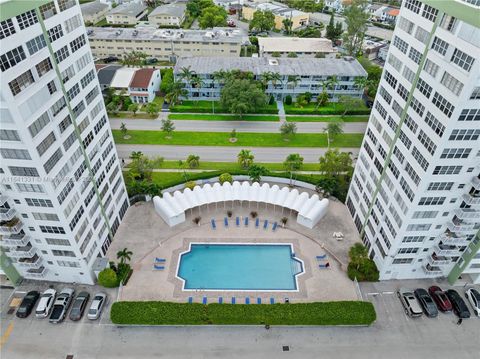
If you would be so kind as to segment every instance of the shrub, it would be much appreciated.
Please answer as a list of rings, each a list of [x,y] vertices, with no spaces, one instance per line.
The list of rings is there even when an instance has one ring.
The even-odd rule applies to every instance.
[[[201,221],[201,217],[198,216],[193,219],[193,223],[198,225],[200,222]]]
[[[227,215],[230,219],[232,217],[233,213],[233,212],[229,210],[228,212],[227,210]]]
[[[360,243],[356,243],[350,248],[349,253],[350,262],[349,262],[347,270],[348,277],[352,280],[357,279],[357,281],[378,281],[379,277],[379,273],[375,264],[374,261],[368,258],[368,252],[364,245]]]
[[[185,183],[185,188],[190,188],[188,189],[193,190],[196,185],[196,182],[194,181],[189,181]]]
[[[281,219],[281,223],[284,225],[286,225],[287,221],[288,223],[288,218],[286,217],[282,217]]]
[[[271,105],[273,105],[275,102],[275,98],[272,96],[270,96],[268,104]]]
[[[220,184],[222,184],[226,182],[233,183],[233,178],[231,174],[227,173],[224,173],[219,176],[219,180]]]
[[[117,275],[113,269],[109,268],[106,268],[100,272],[98,278],[98,283],[102,286],[106,288],[112,288],[116,287],[120,284],[119,283]]]
[[[127,263],[120,263],[119,262],[117,271],[118,285],[121,283],[124,285],[128,282],[128,278],[129,279],[132,272],[131,266]]]
[[[285,104],[287,105],[291,105],[292,103],[292,97],[289,95],[288,94],[285,98]]]

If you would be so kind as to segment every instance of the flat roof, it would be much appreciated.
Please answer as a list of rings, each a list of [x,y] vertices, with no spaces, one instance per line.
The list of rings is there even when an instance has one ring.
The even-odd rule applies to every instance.
[[[143,27],[131,28],[97,27],[87,27],[87,33],[90,40],[130,40],[157,41],[161,42],[170,41],[185,41],[208,42],[220,42],[243,43],[249,43],[248,35],[245,30],[225,28],[215,28],[208,30],[194,30],[172,29],[159,29],[154,26],[141,26]]]
[[[107,13],[110,15],[119,14],[123,14],[127,15],[136,16],[140,13],[147,9],[147,6],[142,3],[144,2],[128,2],[130,3],[125,3],[116,7],[112,9]]]
[[[181,68],[188,67],[200,74],[210,74],[216,71],[223,70],[227,71],[232,70],[249,71],[257,75],[267,72],[276,72],[282,75],[306,75],[331,76],[335,75],[340,76],[367,76],[366,72],[359,62],[355,58],[327,59],[305,58],[257,58],[241,57],[235,58],[213,57],[179,57],[175,66],[174,72],[179,73]]]
[[[116,71],[123,67],[120,65],[104,65],[100,68],[97,68],[98,65],[94,65],[96,66],[98,79],[100,84],[109,86],[111,84],[112,80],[116,73]]]
[[[264,2],[260,3],[244,3],[244,6],[259,10],[266,11],[270,11],[274,14],[281,16],[288,17],[305,16],[309,16],[309,14],[305,12],[297,10],[298,9],[291,8],[283,4],[277,3]]]
[[[259,48],[266,52],[276,52],[274,51],[283,52],[336,52],[333,48],[331,40],[324,38],[309,38],[287,37],[258,37]]]
[[[172,16],[181,17],[184,15],[186,8],[186,4],[184,3],[171,3],[173,4],[169,4],[156,7],[149,15],[149,16],[164,15],[164,14]]]
[[[116,71],[116,72],[111,82],[110,87],[117,88],[128,88],[130,83],[138,68],[121,68]]]
[[[104,10],[109,8],[108,4],[102,3],[98,0],[92,2],[86,3],[80,5],[82,14],[85,15],[93,15]]]

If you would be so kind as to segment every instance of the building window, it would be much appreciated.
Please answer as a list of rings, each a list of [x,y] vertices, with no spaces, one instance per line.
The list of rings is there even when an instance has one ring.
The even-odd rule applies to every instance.
[[[452,56],[451,61],[460,67],[468,72],[469,72],[474,62],[474,58],[461,51],[457,49],[456,48]]]
[[[422,54],[414,48],[412,47],[411,46],[408,57],[413,60],[415,63],[419,64],[422,56]]]
[[[446,54],[448,47],[448,43],[444,41],[437,37],[435,37],[432,45],[432,49],[438,52],[439,54],[444,55]]]
[[[452,188],[454,183],[452,182],[434,182],[430,183],[427,189],[429,191],[450,191]]]
[[[56,86],[54,81],[52,81],[54,80],[50,81],[47,85],[48,90],[50,94],[51,95],[57,91]]]
[[[57,63],[60,63],[68,57],[69,55],[68,47],[66,45],[55,52],[55,59]]]
[[[425,121],[434,132],[440,137],[442,137],[445,130],[445,126],[439,121],[429,112],[427,112],[425,119]]]
[[[30,55],[34,54],[43,48],[46,47],[46,42],[44,37],[43,34],[41,34],[26,43],[27,49]]]
[[[459,117],[458,121],[480,121],[480,108],[478,109],[463,109]]]
[[[74,86],[67,91],[67,96],[69,101],[72,101],[80,92],[80,88],[78,84],[74,84]]]
[[[410,106],[413,110],[421,116],[423,116],[424,110],[425,110],[425,106],[418,100],[416,98],[412,98],[412,100]]]
[[[53,69],[50,59],[51,58],[47,58],[43,60],[36,65],[36,69],[39,76],[40,77],[41,77]]]
[[[405,0],[404,3],[405,8],[406,8],[417,14],[420,12],[421,5],[422,5],[420,1],[416,0]]]
[[[439,68],[439,66],[437,65],[432,61],[428,59],[427,59],[424,66],[424,71],[425,71],[435,78]]]
[[[59,24],[47,31],[47,32],[50,42],[52,43],[63,36],[63,32],[61,24]]]
[[[53,208],[53,204],[51,200],[45,199],[31,198],[27,198],[25,199],[28,206],[35,207],[48,207]]]
[[[19,63],[25,59],[26,57],[25,53],[22,46],[13,49],[0,56],[0,67],[1,71],[5,71]]]
[[[25,29],[38,22],[38,19],[35,10],[30,10],[26,12],[17,16],[16,17],[19,26],[21,30]]]
[[[76,52],[79,49],[86,44],[86,40],[84,35],[82,33],[82,35],[70,42],[70,45],[72,53]]]
[[[459,159],[463,159],[468,158],[471,152],[471,148],[451,148],[449,149],[444,149],[440,157],[440,158],[445,159],[443,158],[452,159],[452,158]]]
[[[404,122],[407,127],[415,134],[418,128],[418,124],[408,115],[407,115]]]
[[[35,177],[39,177],[39,175],[37,169],[33,167],[25,167],[9,166],[9,169],[12,175],[15,176]]]
[[[75,6],[76,3],[75,0],[57,0],[57,3],[59,7],[60,11],[64,11],[74,6]]]
[[[7,37],[16,33],[13,23],[10,18],[5,20],[0,22],[0,39],[3,39]]]
[[[412,151],[412,154],[415,159],[425,172],[427,169],[429,164],[424,157],[417,148],[418,147],[414,147]]]
[[[395,34],[394,38],[393,45],[399,49],[402,53],[406,54],[407,52],[408,46],[407,42],[406,42],[397,36]]]
[[[468,141],[477,140],[480,134],[480,129],[455,129],[457,130],[453,130],[449,138],[450,141]]]
[[[415,78],[415,74],[411,69],[406,66],[404,66],[403,75],[405,79],[411,83],[413,83],[413,79]]]
[[[44,187],[42,186],[43,185],[35,184],[16,183],[17,190],[20,192],[40,193],[45,193]],[[31,206],[28,201],[28,197],[26,200],[28,205]],[[50,203],[49,207],[53,207],[53,206],[50,201]],[[42,200],[37,200],[40,201],[44,201]],[[44,207],[46,206],[45,204]]]
[[[83,89],[95,78],[94,70],[90,70],[81,80],[81,84]]]
[[[417,85],[417,89],[424,95],[428,98],[430,97],[432,91],[432,87],[426,83],[423,79],[420,78],[418,81]]]
[[[463,88],[464,85],[458,80],[447,72],[445,71],[441,81],[442,84],[453,93],[458,96],[461,92]]]
[[[419,205],[427,205],[425,206],[432,205],[442,205],[445,201],[446,197],[422,197],[419,202]]]
[[[0,152],[3,158],[8,159],[16,159],[27,160],[31,160],[28,150],[18,149],[14,149],[0,148]]]
[[[398,85],[397,92],[401,97],[403,100],[407,101],[409,92],[408,91],[400,82]]]
[[[401,16],[398,20],[397,24],[398,24],[397,26],[409,34],[411,34],[414,27],[414,23]]]
[[[472,92],[470,98],[472,100],[476,99],[480,99],[480,87],[475,87]]]
[[[52,2],[42,5],[39,8],[40,13],[43,19],[44,20],[45,20],[53,16],[57,13],[56,10],[54,2],[52,0]]]
[[[462,168],[462,166],[436,166],[433,171],[433,175],[446,175],[459,174]]]
[[[69,33],[74,30],[78,27],[81,26],[82,22],[80,15],[77,14],[71,18],[65,21],[64,23],[67,33]]]
[[[450,118],[455,108],[453,105],[437,92],[436,92],[432,100],[432,103],[441,111]]]
[[[18,94],[29,86],[34,83],[34,79],[30,69],[28,70],[9,83],[9,86],[14,96]]]
[[[385,79],[388,84],[390,84],[391,87],[395,89],[396,87],[397,81],[393,75],[386,70],[384,70],[385,75],[384,76]]]
[[[438,10],[430,6],[425,4],[423,9],[422,16],[427,19],[433,22],[434,22],[438,13]]]
[[[13,130],[10,130],[0,129],[0,140],[7,141],[20,141],[20,138],[17,131]]]

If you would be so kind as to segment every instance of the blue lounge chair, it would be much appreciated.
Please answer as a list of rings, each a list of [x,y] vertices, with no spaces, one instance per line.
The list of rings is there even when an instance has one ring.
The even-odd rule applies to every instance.
[[[224,217],[224,223],[225,227],[228,227],[228,218],[226,217]]]
[[[234,297],[232,297],[231,302],[231,304],[236,304],[236,298]]]
[[[218,303],[221,304],[223,304],[223,297],[219,297],[218,299]]]
[[[257,300],[257,304],[261,304],[262,302],[260,297],[258,297]]]
[[[330,266],[329,262],[324,263],[326,264],[319,264],[319,268],[326,269],[328,269]]]
[[[215,231],[216,227],[215,219],[211,219],[211,225],[212,229],[214,229]]]
[[[188,299],[188,303],[191,304],[193,303],[193,297],[190,296]]]
[[[155,260],[156,263],[165,263],[166,261],[166,259],[162,258],[160,258],[156,257]]]
[[[264,229],[266,230],[268,226],[268,220],[265,220],[263,226]]]
[[[273,297],[271,297],[270,300],[270,304],[275,304],[275,301]]]
[[[256,228],[259,228],[259,224],[260,222],[259,218],[256,218],[255,225]]]
[[[205,295],[202,300],[202,302],[204,305],[207,304],[207,298]]]
[[[251,298],[247,297],[245,299],[245,304],[250,304],[250,299]]]
[[[277,222],[274,222],[273,226],[272,227],[272,231],[275,231],[278,225]]]
[[[244,225],[247,226],[248,226],[249,222],[249,218],[247,217],[245,217],[244,221]]]
[[[317,261],[318,260],[322,260],[327,258],[327,254],[323,254],[325,255],[316,256]]]
[[[154,264],[154,269],[157,270],[163,270],[166,268],[163,266],[161,266]]]
[[[240,218],[238,217],[236,217],[236,226],[239,227],[240,225]]]

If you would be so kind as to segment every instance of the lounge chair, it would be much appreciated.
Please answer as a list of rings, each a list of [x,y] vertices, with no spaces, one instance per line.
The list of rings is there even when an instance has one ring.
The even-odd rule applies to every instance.
[[[202,302],[205,306],[207,303],[207,298],[205,295],[202,300]]]
[[[224,226],[227,227],[228,227],[228,218],[226,217],[224,217]]]
[[[247,226],[248,226],[249,222],[249,217],[245,217],[244,221],[244,225]]]
[[[273,226],[272,227],[272,231],[275,231],[278,225],[277,222],[274,222]]]
[[[260,222],[259,218],[256,218],[255,225],[256,228],[259,228],[259,224]]]
[[[268,220],[264,220],[263,228],[266,230],[268,226]]]
[[[319,264],[319,268],[326,269],[328,269],[330,266],[329,262],[324,263],[326,264]]]
[[[236,226],[239,227],[240,225],[240,218],[238,217],[236,217]]]
[[[232,297],[231,302],[231,304],[236,304],[236,298],[234,297]]]
[[[188,299],[188,303],[191,304],[193,303],[193,297],[190,296]]]
[[[273,297],[271,297],[270,300],[270,304],[275,304],[275,301]]]
[[[327,258],[327,254],[323,254],[325,255],[316,256],[316,259],[319,260],[323,260]]]
[[[166,261],[166,259],[164,258],[160,258],[156,257],[155,260],[156,263],[165,263]]]
[[[216,227],[215,219],[211,219],[211,225],[212,229],[214,229],[215,231]]]
[[[258,297],[257,300],[257,304],[261,304],[262,302],[260,297]]]
[[[221,304],[223,304],[223,297],[219,297],[218,299],[218,303]]]
[[[245,304],[250,304],[250,299],[251,298],[247,297],[245,299]]]
[[[154,269],[157,270],[163,270],[166,268],[163,266],[161,266],[154,264]]]

